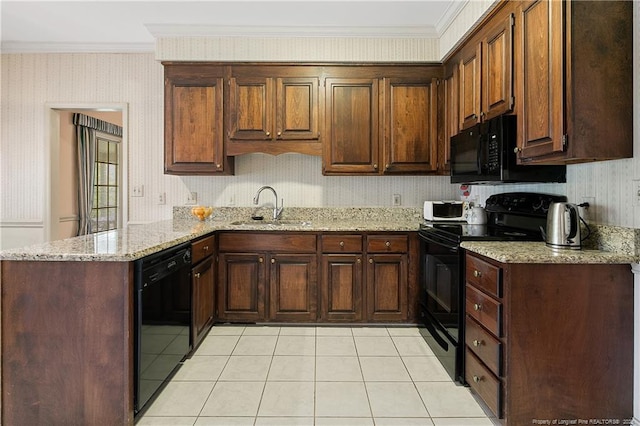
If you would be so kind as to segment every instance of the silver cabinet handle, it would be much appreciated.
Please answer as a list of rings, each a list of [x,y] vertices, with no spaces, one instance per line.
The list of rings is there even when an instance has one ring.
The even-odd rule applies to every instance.
[[[473,345],[476,347],[478,347],[482,345],[483,343],[483,341],[477,340],[473,340]]]
[[[474,270],[473,275],[478,278],[482,276],[482,273],[480,271],[476,270]]]
[[[479,311],[482,309],[482,305],[480,304],[476,304],[478,303],[474,304],[474,310]]]

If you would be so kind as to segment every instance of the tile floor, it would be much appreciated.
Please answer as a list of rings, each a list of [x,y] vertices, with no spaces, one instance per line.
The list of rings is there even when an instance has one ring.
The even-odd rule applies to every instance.
[[[188,359],[139,421],[137,425],[294,425],[298,426],[313,425],[420,425],[435,426],[492,425],[468,389],[453,383],[415,328],[358,327],[242,326],[214,326],[192,358]]]

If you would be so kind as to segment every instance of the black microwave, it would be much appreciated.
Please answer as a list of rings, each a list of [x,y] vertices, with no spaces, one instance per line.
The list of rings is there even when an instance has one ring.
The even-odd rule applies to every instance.
[[[459,133],[451,138],[451,183],[474,184],[493,184],[527,182],[537,183],[566,182],[566,165],[517,165],[517,154],[513,151],[516,147],[516,115],[501,115],[474,126]]]

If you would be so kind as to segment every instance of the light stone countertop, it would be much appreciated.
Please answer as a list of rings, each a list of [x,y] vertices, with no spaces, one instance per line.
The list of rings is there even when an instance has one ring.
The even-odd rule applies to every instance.
[[[276,224],[269,220],[253,222],[247,212],[255,209],[222,209],[211,217],[201,222],[189,214],[184,214],[184,208],[174,213],[174,219],[170,220],[138,225],[130,225],[121,229],[1,251],[0,260],[45,261],[132,261],[208,234],[217,231],[225,230],[234,231],[249,231],[360,232],[388,232],[392,231],[403,232],[418,231],[420,222],[420,210],[407,208],[401,209],[370,208],[362,209],[334,209],[335,215],[319,214],[309,214],[309,209],[305,209],[296,216],[295,208],[290,208],[291,214]],[[240,221],[246,224],[236,224]]]
[[[544,242],[492,242],[469,241],[461,243],[461,247],[471,252],[477,253],[503,263],[530,263],[553,264],[627,264],[640,262],[640,255],[630,253],[606,251],[597,249],[567,250],[555,251],[546,246]]]

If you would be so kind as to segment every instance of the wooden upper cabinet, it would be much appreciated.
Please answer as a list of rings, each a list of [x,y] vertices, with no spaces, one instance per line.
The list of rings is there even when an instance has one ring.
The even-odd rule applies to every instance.
[[[379,162],[379,152],[378,87],[379,83],[377,78],[326,78],[325,83],[326,114],[325,123],[325,133],[323,163],[323,174],[351,174],[355,173],[378,174]]]
[[[230,93],[230,112],[229,139],[234,140],[270,140],[274,138],[273,114],[274,96],[273,79],[258,77],[233,77],[229,79]]]
[[[459,66],[459,129],[466,129],[480,122],[497,116],[512,110],[514,105],[513,86],[513,32],[514,18],[512,13],[481,32],[479,41],[473,41],[462,50]]]
[[[563,95],[565,90],[563,74],[564,70],[563,25],[564,5],[562,1],[539,1],[521,2],[517,9],[518,26],[520,36],[518,41],[519,55],[517,70],[518,75],[517,100],[520,157],[534,157],[563,152],[564,117],[563,119],[564,107]]]
[[[165,174],[194,175],[233,174],[233,161],[225,158],[223,127],[223,95],[224,91],[223,80],[223,67],[215,66],[170,65],[165,64]]]
[[[513,83],[513,35],[514,15],[510,13],[507,17],[488,30],[482,41],[482,77],[481,89],[482,106],[481,115],[483,120],[487,120],[512,110],[514,106]]]
[[[457,135],[460,129],[458,117],[459,111],[458,84],[458,71],[455,67],[452,74],[443,80],[442,88],[443,92],[442,97],[443,101],[442,110],[444,111],[443,138],[439,151],[440,164],[439,171],[446,171],[450,170],[450,141],[451,137]]]
[[[540,163],[573,163],[633,157],[633,94],[630,89],[633,85],[633,2],[621,1],[559,1],[539,0],[518,3],[516,28],[518,42],[516,46],[517,80],[517,101],[519,162]]]
[[[401,173],[428,173],[436,171],[438,167],[438,136],[437,121],[438,117],[437,96],[437,79],[419,78],[414,79],[398,78],[384,78],[384,106],[385,136],[383,146],[384,174]]]
[[[319,141],[319,80],[314,67],[281,67],[254,66],[250,67],[233,67],[229,85],[228,145],[227,150],[229,155],[236,155],[254,152],[263,152],[271,154],[279,154],[287,152],[295,152],[313,155],[321,155],[322,150]]]
[[[288,77],[276,79],[276,139],[281,140],[319,140],[319,112],[318,89],[318,78],[300,77]]]
[[[478,43],[467,48],[462,54],[459,65],[459,125],[460,129],[466,129],[480,122],[481,118],[481,68],[480,64],[481,58],[481,44]]]

